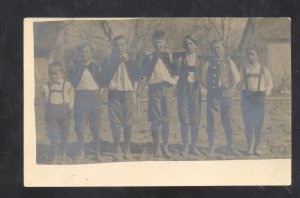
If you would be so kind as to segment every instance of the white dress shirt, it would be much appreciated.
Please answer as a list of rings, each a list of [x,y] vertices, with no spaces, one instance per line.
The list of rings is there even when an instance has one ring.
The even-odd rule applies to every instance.
[[[128,74],[127,70],[125,66],[125,63],[122,61],[119,66],[112,79],[109,85],[109,90],[127,91],[134,91],[134,89],[129,77]]]
[[[84,70],[78,85],[76,88],[76,90],[98,90],[99,88],[99,87],[93,77],[91,73],[87,68],[87,66]],[[91,61],[87,64],[85,65],[89,65],[91,62]]]
[[[172,77],[168,70],[161,59],[162,58],[158,58],[158,60],[156,64],[153,72],[149,80],[149,84],[153,84],[158,83],[167,82],[173,85],[177,84],[178,76],[176,76]]]

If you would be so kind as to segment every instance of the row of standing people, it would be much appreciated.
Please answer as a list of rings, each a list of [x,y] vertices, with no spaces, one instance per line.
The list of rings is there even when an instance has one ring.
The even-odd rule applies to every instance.
[[[229,154],[234,152],[232,147],[233,141],[232,132],[233,128],[232,117],[232,100],[236,88],[241,88],[241,107],[244,120],[247,149],[248,154],[259,154],[259,146],[264,115],[265,101],[265,96],[269,94],[272,88],[272,79],[266,67],[261,66],[258,62],[258,52],[252,48],[247,49],[247,63],[241,66],[241,71],[237,70],[235,63],[226,55],[222,41],[216,39],[210,43],[211,56],[202,59],[196,52],[198,47],[198,40],[191,34],[185,36],[183,40],[185,51],[173,57],[166,49],[166,40],[164,31],[154,31],[152,38],[154,52],[145,57],[140,67],[127,53],[127,41],[123,35],[113,38],[111,55],[99,65],[93,61],[93,48],[88,45],[82,45],[79,50],[82,58],[76,61],[69,72],[65,75],[64,67],[58,62],[49,64],[49,72],[50,80],[44,88],[44,93],[46,105],[45,114],[45,119],[51,147],[51,161],[54,163],[66,157],[68,143],[67,139],[70,129],[71,109],[74,109],[75,130],[77,137],[78,152],[76,160],[81,161],[85,158],[84,143],[85,134],[89,126],[93,136],[95,157],[99,162],[103,159],[100,148],[101,140],[101,118],[103,109],[101,94],[104,88],[108,88],[108,113],[115,149],[114,159],[118,161],[123,159],[132,160],[132,155],[130,149],[132,130],[134,126],[136,102],[136,92],[148,83],[148,120],[151,124],[151,132],[153,140],[153,157],[163,156],[170,159],[173,155],[169,150],[169,119],[173,106],[172,101],[174,89],[177,85],[177,106],[183,147],[179,154],[185,156],[190,152],[195,155],[201,155],[197,147],[202,100],[201,87],[205,87],[207,91],[207,109],[206,113],[208,144],[207,153],[214,153],[214,145],[217,114],[220,114],[227,142],[227,150]],[[121,150],[121,133],[123,129],[124,135],[124,148]],[[256,139],[253,144],[253,133]],[[57,146],[60,140],[61,149]],[[191,138],[189,142],[189,132]]]

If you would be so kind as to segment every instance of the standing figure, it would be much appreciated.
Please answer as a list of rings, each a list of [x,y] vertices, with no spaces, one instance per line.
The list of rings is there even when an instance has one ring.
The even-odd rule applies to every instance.
[[[85,157],[84,145],[86,132],[89,126],[93,136],[93,142],[95,154],[95,159],[101,162],[102,156],[100,150],[100,143],[101,139],[100,136],[101,124],[102,104],[100,82],[99,78],[100,66],[96,64],[93,58],[93,47],[87,44],[84,44],[79,47],[80,60],[74,61],[74,65],[71,69],[70,76],[71,82],[75,89],[74,114],[75,126],[75,130],[77,137],[79,152],[76,158],[77,162],[83,160]]]
[[[104,80],[103,84],[108,87],[108,110],[110,125],[112,132],[114,142],[115,146],[115,151],[114,160],[118,161],[123,159],[123,156],[120,143],[120,138],[122,127],[124,130],[124,158],[127,160],[133,159],[130,150],[131,137],[134,121],[136,110],[136,97],[135,92],[137,85],[137,81],[139,77],[139,73],[137,65],[134,60],[129,57],[127,53],[127,41],[124,36],[121,35],[114,38],[112,44],[113,49],[110,57],[105,60],[102,64],[102,69],[101,74],[102,80]]]
[[[159,30],[154,32],[152,38],[153,44],[155,51],[145,58],[142,66],[141,73],[141,77],[144,81],[148,81],[149,86],[148,91],[148,119],[151,124],[151,129],[154,146],[154,157],[161,157],[161,148],[165,157],[169,158],[173,156],[172,155],[168,148],[169,140],[169,121],[170,115],[172,111],[173,105],[173,96],[174,86],[176,85],[178,78],[176,75],[176,68],[172,64],[172,57],[170,53],[166,51],[166,45],[165,32]],[[159,143],[160,129],[163,142],[162,148]]]
[[[214,151],[216,120],[217,114],[220,114],[227,142],[227,150],[228,154],[233,154],[232,144],[233,140],[232,133],[232,103],[235,89],[240,80],[240,76],[235,64],[230,58],[226,56],[225,51],[222,40],[215,40],[210,43],[211,56],[205,61],[204,61],[201,81],[202,79],[202,84],[206,87],[207,91],[207,128],[208,140],[209,144],[208,151],[210,153]]]
[[[247,63],[241,66],[241,74],[242,78],[241,83],[242,90],[241,95],[241,108],[244,122],[246,139],[247,145],[247,154],[254,154],[259,155],[260,153],[259,147],[261,138],[261,129],[263,125],[265,110],[265,97],[269,95],[273,87],[273,84],[271,76],[267,68],[261,65],[258,61],[258,54],[257,50],[252,48],[248,48],[246,52],[247,56]],[[253,132],[254,134],[254,146],[253,143]]]
[[[201,67],[200,57],[198,56],[196,52],[198,48],[197,44],[197,40],[192,34],[188,34],[190,35],[185,36],[183,41],[184,47],[186,51],[177,56],[176,60],[174,61],[178,69],[179,76],[179,80],[177,84],[177,98],[178,112],[180,123],[183,148],[180,155],[186,156],[189,151],[189,140],[188,138],[190,130],[191,136],[191,149],[192,153],[196,155],[201,155],[197,148],[198,138],[198,132],[200,120],[201,108],[201,104],[202,100],[200,83]]]
[[[72,86],[70,82],[66,81],[64,75],[64,67],[58,62],[53,62],[48,66],[49,78],[49,82],[44,86],[43,93],[46,105],[45,112],[45,118],[46,126],[48,134],[50,141],[50,149],[52,152],[51,163],[55,163],[64,161],[66,157],[67,152],[68,140],[68,135],[70,130],[71,110],[73,108],[74,96],[74,91]],[[58,144],[60,139],[60,149]]]

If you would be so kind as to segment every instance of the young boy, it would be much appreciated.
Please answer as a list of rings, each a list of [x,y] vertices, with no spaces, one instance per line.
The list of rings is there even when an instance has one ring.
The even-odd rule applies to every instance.
[[[197,39],[192,34],[188,34],[190,35],[185,36],[183,41],[184,47],[186,51],[177,56],[175,62],[179,76],[179,80],[177,84],[177,98],[178,112],[180,123],[183,148],[180,155],[186,156],[189,151],[189,142],[188,138],[190,129],[191,135],[191,150],[194,155],[201,155],[197,147],[198,137],[198,131],[200,119],[202,96],[201,98],[200,76],[201,66],[200,61],[200,57],[198,56],[196,51],[198,47],[197,44]]]
[[[174,86],[176,85],[178,78],[176,75],[176,68],[172,64],[172,58],[169,52],[166,51],[166,45],[165,32],[158,30],[153,33],[152,40],[155,51],[148,56],[144,61],[142,65],[141,73],[141,77],[144,81],[148,81],[149,86],[148,93],[149,100],[148,101],[148,119],[151,123],[151,129],[154,145],[154,157],[160,157],[161,155],[161,148],[163,152],[164,156],[168,158],[173,157],[168,147],[169,141],[169,118],[172,111],[173,105],[172,106]],[[160,131],[159,132],[161,126],[161,132],[163,143],[162,147],[160,147],[159,141]]]
[[[261,136],[261,129],[263,125],[264,116],[265,112],[265,97],[269,95],[273,87],[273,84],[271,76],[267,68],[262,66],[258,61],[258,53],[256,49],[252,48],[248,48],[246,52],[247,56],[247,63],[241,66],[241,74],[242,78],[241,85],[242,89],[241,96],[241,108],[245,127],[245,131],[247,146],[246,154],[255,154],[259,156],[260,152],[259,148]],[[253,133],[255,141],[253,146]]]
[[[52,153],[51,159],[51,163],[55,163],[64,161],[66,157],[68,140],[68,136],[70,128],[71,110],[73,108],[74,92],[72,86],[69,82],[65,80],[64,73],[64,68],[61,64],[57,62],[53,62],[48,66],[49,78],[49,82],[44,87],[44,97],[46,105],[45,112],[45,120],[48,134],[50,141],[50,146]],[[58,145],[59,139],[61,146],[59,150]]]
[[[95,159],[102,162],[102,156],[100,152],[100,136],[101,122],[102,106],[100,82],[99,78],[100,66],[96,64],[93,58],[93,47],[87,44],[84,44],[79,47],[80,59],[81,60],[75,61],[70,73],[71,82],[75,90],[74,112],[75,126],[75,131],[77,136],[79,151],[78,155],[75,159],[80,162],[85,158],[84,143],[85,134],[88,127],[89,127],[93,135],[94,148],[95,154]]]
[[[127,41],[123,34],[114,38],[112,44],[113,49],[110,57],[103,62],[102,67],[101,75],[105,81],[104,83],[108,88],[108,107],[109,119],[115,146],[115,151],[114,160],[119,161],[123,159],[123,157],[127,160],[131,160],[132,156],[130,151],[131,135],[134,122],[136,102],[135,99],[135,92],[139,73],[138,68],[134,60],[129,57],[127,53]],[[124,129],[124,157],[121,149],[120,140],[120,136],[122,128]]]
[[[234,153],[232,146],[233,141],[232,110],[232,104],[234,93],[236,87],[240,81],[240,76],[235,64],[226,54],[222,40],[213,40],[210,44],[211,55],[203,64],[202,78],[201,76],[202,83],[207,90],[207,130],[209,146],[208,149],[208,153],[214,153],[214,147],[215,137],[216,119],[219,113],[220,114],[227,142],[227,154],[230,155]]]

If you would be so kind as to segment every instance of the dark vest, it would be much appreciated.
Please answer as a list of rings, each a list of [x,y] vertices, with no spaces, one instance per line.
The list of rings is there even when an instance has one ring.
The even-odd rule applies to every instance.
[[[114,75],[118,69],[121,63],[120,57],[119,56],[117,57],[112,56],[108,58],[101,63],[101,70],[100,74],[101,84],[105,85],[103,86],[108,86],[112,79]],[[138,80],[139,76],[139,71],[138,67],[136,63],[132,58],[128,58],[128,59],[124,61],[124,64],[129,78],[133,86],[133,82]]]
[[[176,58],[182,58],[182,61],[180,65],[176,65],[177,69],[177,72],[180,78],[179,79],[179,83],[182,82],[186,82],[188,80],[188,76],[189,72],[195,72],[196,74],[198,84],[200,81],[201,64],[200,60],[200,56],[197,55],[195,65],[195,67],[190,67],[187,62],[186,57],[186,53],[183,53]],[[174,62],[176,62],[175,60]]]
[[[156,51],[145,57],[142,66],[141,76],[145,76],[148,80],[150,79],[153,72],[156,64],[157,64],[158,58],[161,58],[162,61],[166,67],[171,76],[173,76],[177,75],[176,68],[172,63],[170,57],[170,55],[166,52],[156,52]]]
[[[87,66],[85,66],[82,61],[80,61],[76,60],[72,69],[71,68],[70,76],[69,78],[72,85],[75,89],[77,87],[80,81],[85,68],[87,67],[88,71],[92,74],[92,76],[98,85],[99,87],[101,83],[99,74],[100,66],[95,63],[96,62],[92,62]]]
[[[208,59],[209,63],[207,78],[207,87],[208,89],[212,89],[220,87],[225,88],[232,88],[233,86],[233,75],[231,67],[231,65],[229,57],[226,57],[222,60],[217,60],[212,57]],[[219,78],[221,78],[221,87],[219,84]]]

